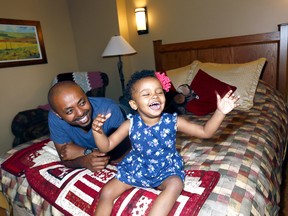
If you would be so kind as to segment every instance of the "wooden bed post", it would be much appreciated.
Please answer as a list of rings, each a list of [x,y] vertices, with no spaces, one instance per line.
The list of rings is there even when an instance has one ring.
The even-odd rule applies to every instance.
[[[155,66],[156,66],[155,70],[158,71],[162,71],[163,69],[163,67],[161,63],[161,55],[158,54],[159,52],[159,50],[162,44],[162,40],[155,40],[157,41],[153,41],[154,53]],[[155,54],[156,52],[157,54]]]
[[[283,96],[285,101],[288,102],[288,92],[287,94],[288,88],[288,68],[287,64],[288,58],[288,23],[284,23],[279,25],[278,26],[280,33],[279,53],[279,65],[278,84],[278,88],[280,92],[281,92]]]

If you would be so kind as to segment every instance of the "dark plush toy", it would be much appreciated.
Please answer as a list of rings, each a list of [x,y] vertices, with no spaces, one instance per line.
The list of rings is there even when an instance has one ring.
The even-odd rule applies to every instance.
[[[177,88],[176,92],[167,92],[166,95],[166,107],[165,111],[169,113],[173,113],[176,112],[179,114],[186,114],[186,104],[190,101],[194,99],[199,99],[199,96],[192,90],[188,84],[182,84]]]

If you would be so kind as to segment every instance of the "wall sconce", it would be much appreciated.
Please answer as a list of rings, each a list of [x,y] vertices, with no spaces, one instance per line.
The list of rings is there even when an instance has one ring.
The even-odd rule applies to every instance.
[[[147,34],[149,32],[148,29],[148,25],[147,12],[147,8],[145,7],[141,7],[143,8],[137,8],[135,9],[136,23],[138,34],[138,35]]]

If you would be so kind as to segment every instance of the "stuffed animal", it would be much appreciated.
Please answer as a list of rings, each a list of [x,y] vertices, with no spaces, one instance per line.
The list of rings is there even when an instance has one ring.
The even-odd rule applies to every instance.
[[[173,113],[176,112],[179,114],[185,114],[187,113],[186,108],[186,104],[190,101],[194,99],[199,99],[199,96],[192,90],[188,84],[182,84],[175,90],[177,91],[168,92],[166,95],[166,106],[165,111],[169,113]]]

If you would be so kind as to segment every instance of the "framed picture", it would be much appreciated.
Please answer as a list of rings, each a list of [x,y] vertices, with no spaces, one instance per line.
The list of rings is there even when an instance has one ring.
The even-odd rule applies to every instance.
[[[41,27],[39,21],[22,20],[8,19],[4,19],[0,18],[0,68],[20,66],[38,64],[42,64],[47,63],[47,59],[45,49]]]

